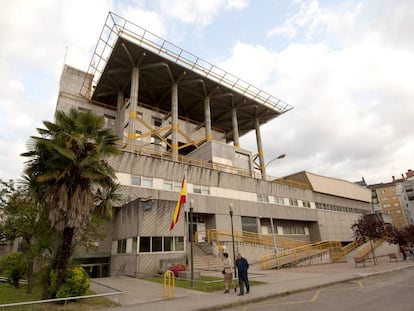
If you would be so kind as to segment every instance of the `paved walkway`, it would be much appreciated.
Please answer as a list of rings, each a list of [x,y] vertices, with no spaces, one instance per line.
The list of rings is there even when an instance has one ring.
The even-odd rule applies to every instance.
[[[263,271],[253,266],[249,270],[249,279],[266,282],[262,285],[252,286],[249,294],[242,296],[238,296],[233,292],[224,295],[224,283],[223,291],[211,293],[200,292],[176,287],[174,298],[163,299],[163,285],[156,283],[128,277],[116,277],[93,279],[91,283],[92,290],[101,293],[117,290],[124,292],[118,299],[121,306],[109,309],[122,311],[137,310],[175,310],[179,311],[202,310],[217,310],[222,308],[234,306],[278,296],[347,281],[359,279],[376,274],[414,267],[414,263],[410,258],[405,261],[391,262],[387,256],[378,258],[379,265],[368,264],[364,267],[355,268],[354,262],[307,266],[277,270]],[[222,277],[218,271],[215,275]]]

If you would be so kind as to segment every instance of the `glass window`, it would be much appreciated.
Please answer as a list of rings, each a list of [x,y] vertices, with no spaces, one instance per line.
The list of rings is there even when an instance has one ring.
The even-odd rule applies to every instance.
[[[164,237],[164,251],[173,251],[173,237]]]
[[[137,237],[133,237],[132,240],[132,253],[137,253]]]
[[[150,237],[140,237],[139,250],[139,252],[150,252]]]
[[[262,194],[257,194],[257,200],[260,202],[269,202],[269,198],[268,195]]]
[[[210,194],[209,189],[208,187],[202,186],[201,189],[201,194],[205,195],[209,195]]]
[[[144,177],[143,176],[142,185],[142,186],[148,188],[152,188],[152,178]]]
[[[156,117],[152,117],[152,125],[155,127],[161,127],[162,123],[162,120],[161,119]]]
[[[310,202],[306,201],[303,201],[303,206],[306,207],[310,208],[311,206]]]
[[[162,237],[152,237],[152,252],[161,252],[162,250]]]
[[[162,141],[161,140],[158,136],[154,135],[152,136],[151,137],[151,144],[157,145],[160,146]]]
[[[201,194],[201,186],[197,185],[194,185],[193,188],[193,193]]]
[[[299,200],[290,198],[289,200],[289,204],[292,206],[298,206],[298,201]]]
[[[243,217],[242,215],[241,219],[242,223],[242,231],[244,231],[256,233],[258,232],[256,217]]]
[[[175,246],[175,251],[184,251],[184,237],[183,237],[179,236],[181,237],[176,237],[174,238]]]
[[[274,197],[274,200],[275,204],[284,205],[284,199],[281,197]]]
[[[131,175],[131,185],[140,186],[141,186],[141,177],[139,176]]]
[[[173,182],[171,181],[166,181],[164,180],[163,186],[163,190],[169,190],[169,191],[173,190]]]
[[[138,130],[136,130],[136,136],[135,140],[137,141],[141,141],[141,138],[142,132]]]
[[[117,253],[126,253],[126,239],[121,239],[123,240],[118,240],[117,249]]]

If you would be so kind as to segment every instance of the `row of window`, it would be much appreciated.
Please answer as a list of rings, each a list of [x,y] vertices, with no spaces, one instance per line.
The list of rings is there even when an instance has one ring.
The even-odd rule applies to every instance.
[[[365,214],[369,212],[369,211],[361,209],[348,207],[341,206],[329,204],[321,203],[316,203],[316,208],[319,209],[329,210],[334,211],[350,213],[361,214]]]
[[[120,254],[129,252],[133,253],[137,253],[139,249],[139,253],[154,252],[163,252],[184,251],[184,236],[141,236],[138,241],[137,236],[130,239],[132,243],[130,250],[127,250],[127,239],[122,239],[117,241],[117,253]]]
[[[268,195],[264,194],[257,194],[257,201],[259,202],[270,203],[270,199]],[[273,197],[273,203],[280,205],[286,205],[285,203],[285,199],[282,197]],[[299,202],[297,199],[289,198],[289,203],[288,205],[293,206],[300,207]],[[311,203],[307,201],[302,201],[302,206],[305,207],[309,208],[311,207]]]

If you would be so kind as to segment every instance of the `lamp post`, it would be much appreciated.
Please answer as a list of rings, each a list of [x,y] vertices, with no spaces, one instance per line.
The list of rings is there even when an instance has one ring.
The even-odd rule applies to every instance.
[[[193,246],[193,199],[190,199],[190,216],[189,214],[190,220],[190,228],[189,232],[190,244],[190,268],[191,286],[193,289],[194,285],[194,265],[193,261],[194,257]]]
[[[266,169],[269,164],[278,159],[282,159],[286,157],[286,154],[281,154],[275,158],[271,160],[266,164],[264,168]]]
[[[279,264],[277,247],[277,243],[275,235],[273,220],[272,216],[271,218],[270,216],[271,228],[272,233],[274,250],[276,265],[276,269],[279,269]],[[266,164],[264,168],[266,169],[267,166],[274,161],[278,159],[282,159],[287,155],[285,154],[281,154],[275,158],[271,160]]]
[[[231,202],[229,205],[229,211],[231,223],[231,229],[232,239],[233,257],[234,274],[234,278],[236,278],[236,269],[235,252],[235,247],[234,236],[233,219],[233,205]]]
[[[273,220],[272,216],[270,219],[271,224],[271,228],[273,240],[274,248],[275,257],[276,265],[276,269],[279,269],[279,262],[278,257],[277,244],[275,234]]]

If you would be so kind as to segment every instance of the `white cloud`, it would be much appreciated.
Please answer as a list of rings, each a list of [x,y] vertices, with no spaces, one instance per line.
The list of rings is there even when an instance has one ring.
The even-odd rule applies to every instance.
[[[329,35],[342,45],[330,47],[330,41],[320,43],[317,38],[305,37],[302,43],[291,43],[276,54],[269,51],[276,59],[268,63],[272,68],[261,71],[261,77],[256,77],[257,81],[270,79],[273,83],[272,93],[285,100],[296,108],[274,122],[263,126],[262,137],[264,141],[274,141],[274,144],[266,145],[267,160],[281,153],[288,153],[282,163],[277,161],[269,168],[269,172],[279,176],[302,170],[308,170],[325,175],[355,180],[363,176],[372,178],[371,182],[376,182],[392,175],[391,169],[401,173],[412,167],[412,153],[406,152],[414,149],[414,134],[410,126],[414,113],[412,79],[414,68],[414,55],[401,40],[405,40],[405,26],[409,21],[399,8],[389,12],[396,22],[400,22],[399,26],[393,25],[393,28],[401,29],[403,33],[393,46],[388,43],[390,32],[377,26],[383,24],[381,19],[368,25],[362,23],[356,16],[363,13],[361,6],[352,6],[349,12],[343,12],[343,6],[330,9],[326,16],[315,1],[302,5],[298,13],[286,22],[284,26],[287,33],[296,34],[300,27],[311,26],[308,34],[326,31],[323,21],[336,20],[339,26]],[[247,56],[237,61],[240,66],[250,61],[256,47],[239,45],[244,51],[238,51],[238,55]],[[253,135],[244,139],[249,148],[254,149],[256,144]],[[345,37],[336,37],[345,27],[356,32],[352,34],[347,30]],[[405,15],[411,17],[413,6],[409,7]],[[260,74],[249,68],[254,76]],[[274,76],[268,77],[269,72],[274,72]],[[349,24],[343,25],[344,18]],[[261,48],[258,52],[266,54]]]
[[[171,5],[171,1],[167,0],[159,0],[160,7],[159,7],[163,14],[163,15],[180,20],[182,22],[188,24],[193,24],[205,26],[211,23],[215,15],[217,15],[222,9],[233,10],[233,9],[240,10],[248,6],[248,0],[211,0],[207,1],[203,0],[194,0],[190,1],[186,0],[175,0],[173,5]]]

